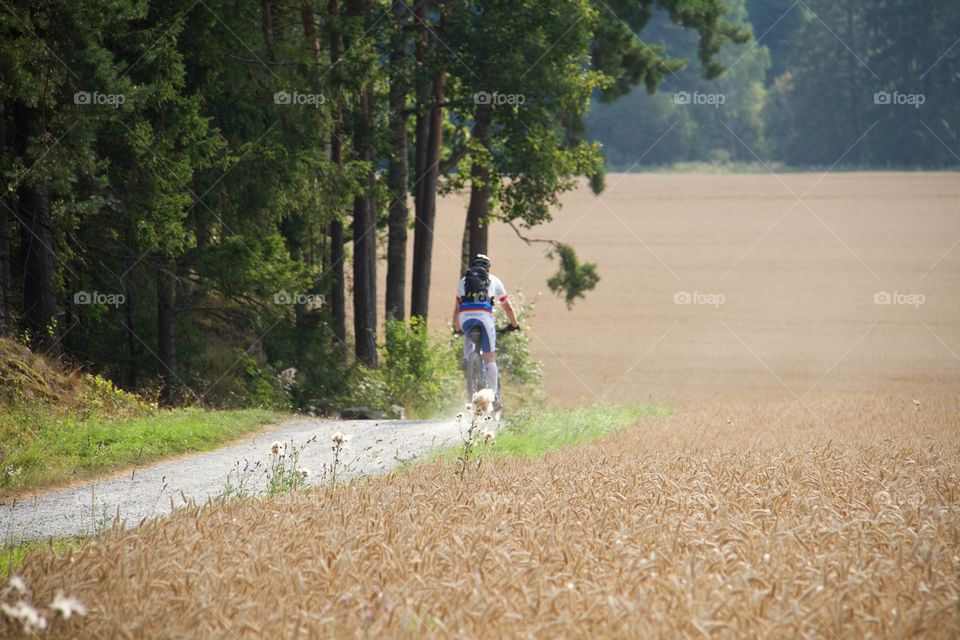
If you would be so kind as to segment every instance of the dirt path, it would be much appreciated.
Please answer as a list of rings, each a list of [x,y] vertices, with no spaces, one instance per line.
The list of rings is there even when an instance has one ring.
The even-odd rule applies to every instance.
[[[248,490],[262,492],[267,485],[263,468],[269,464],[271,442],[279,441],[299,447],[316,436],[316,441],[306,445],[299,457],[299,465],[310,472],[309,484],[321,483],[324,466],[334,462],[330,444],[333,433],[340,431],[350,438],[340,459],[346,466],[344,478],[383,472],[456,440],[459,436],[455,423],[448,421],[337,421],[318,419],[298,419],[219,450],[188,456],[138,469],[128,474],[42,494],[0,507],[0,533],[4,544],[52,536],[61,537],[91,534],[109,524],[118,512],[128,526],[134,526],[143,519],[166,514],[187,501],[203,504],[207,499],[223,494],[229,480],[236,485],[236,469],[248,463],[253,467],[259,462],[261,467],[248,474]]]

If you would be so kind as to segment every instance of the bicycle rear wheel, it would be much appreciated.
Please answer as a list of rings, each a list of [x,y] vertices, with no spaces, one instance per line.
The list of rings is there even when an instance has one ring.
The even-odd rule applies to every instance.
[[[475,350],[467,360],[465,373],[467,386],[467,401],[472,402],[473,396],[476,392],[486,387],[486,381],[483,369],[483,366],[480,354]]]

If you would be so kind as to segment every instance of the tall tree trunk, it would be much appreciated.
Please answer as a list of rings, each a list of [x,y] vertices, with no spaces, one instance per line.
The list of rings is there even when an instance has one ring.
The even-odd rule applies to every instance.
[[[390,60],[391,78],[389,95],[391,155],[388,170],[389,210],[386,293],[385,308],[387,318],[403,319],[405,315],[407,226],[409,217],[407,194],[408,185],[407,126],[406,98],[407,86],[405,74],[406,40],[404,28],[409,10],[405,0],[394,0],[393,8],[397,31],[391,46]]]
[[[489,182],[490,176],[490,168],[487,162],[474,162],[471,167],[471,193],[467,215],[470,239],[469,255],[474,256],[479,253],[488,254],[488,228],[489,202],[491,190]],[[477,107],[473,134],[476,139],[485,149],[490,150],[490,129],[492,117],[492,107],[486,103]]]
[[[160,377],[162,382],[160,400],[165,406],[174,406],[180,401],[179,381],[177,375],[175,335],[176,278],[172,261],[164,257],[158,259],[157,284],[158,358],[160,362]]]
[[[346,358],[345,295],[344,262],[345,258],[343,222],[335,218],[329,225],[330,251],[330,270],[331,280],[329,296],[329,304],[333,334],[336,342],[334,351]],[[339,0],[328,0],[328,11],[330,19],[328,32],[331,67],[336,66],[340,58],[340,35],[336,27],[336,20],[339,13]],[[335,107],[333,113],[333,126],[330,138],[330,159],[334,165],[343,165],[342,133],[342,119],[339,107]]]
[[[11,222],[10,211],[15,205],[6,192],[0,198],[0,335],[5,335],[12,332],[12,289],[10,232]],[[6,149],[9,143],[6,122],[6,109],[0,106],[0,148]]]
[[[57,305],[55,285],[55,268],[56,258],[50,204],[47,184],[40,179],[35,184],[26,180],[17,188],[17,200],[21,225],[20,247],[24,278],[23,293],[23,315],[35,346],[52,355],[60,355],[57,321]],[[29,138],[40,138],[44,132],[40,111],[19,104],[15,111],[17,144],[16,148],[18,157],[26,158]]]
[[[275,8],[271,2],[265,0],[261,0],[261,28],[265,42],[268,48],[272,47],[276,28],[274,17],[276,12]]]
[[[427,65],[428,61],[428,34],[426,26],[427,14],[427,2],[420,0],[415,0],[416,32],[415,55],[415,96],[416,118],[415,122],[414,179],[415,218],[420,218],[424,202],[421,189],[426,163],[430,122],[430,82]]]
[[[13,206],[4,195],[0,204],[0,335],[6,335],[12,331],[12,289],[10,261],[11,257],[10,238],[10,219],[8,207]]]
[[[411,315],[421,317],[426,321],[428,314],[432,254],[440,151],[442,142],[443,102],[446,73],[441,71],[435,79],[433,86],[433,104],[430,115],[430,126],[424,170],[420,191],[423,205],[415,223],[415,233],[412,290]]]
[[[138,381],[139,359],[139,350],[138,343],[134,329],[133,306],[133,289],[124,285],[124,292],[125,298],[124,302],[125,324],[124,328],[126,333],[127,345],[127,365],[125,371],[124,383],[127,389],[132,390],[136,388]]]
[[[460,273],[463,274],[467,269],[469,264],[470,258],[470,219],[468,214],[465,220],[462,236],[461,249]]]
[[[378,356],[376,346],[377,324],[376,303],[376,243],[375,223],[376,214],[373,200],[371,195],[376,183],[372,169],[367,175],[364,194],[358,195],[354,200],[353,219],[354,251],[353,264],[353,279],[355,354],[358,361],[374,368],[378,363]],[[358,151],[358,158],[362,160],[373,160],[369,148]],[[369,90],[365,90],[360,98],[369,105]]]
[[[321,48],[318,33],[316,20],[312,2],[305,2],[301,7],[301,20],[306,43],[315,61],[319,61]]]
[[[354,252],[353,261],[353,282],[355,353],[357,361],[372,367],[377,366],[378,360],[376,345],[377,327],[376,298],[376,210],[373,198],[375,183],[374,163],[373,114],[373,84],[369,79],[360,90],[359,111],[352,137],[356,158],[369,165],[364,182],[363,191],[354,198],[352,231]],[[353,16],[362,16],[368,23],[372,5],[369,0],[350,0],[347,11]]]

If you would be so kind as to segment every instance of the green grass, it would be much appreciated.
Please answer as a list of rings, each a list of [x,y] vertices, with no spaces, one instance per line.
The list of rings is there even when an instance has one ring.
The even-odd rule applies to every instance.
[[[548,451],[577,445],[592,441],[619,430],[633,425],[648,417],[668,415],[670,410],[660,405],[653,404],[640,406],[594,405],[571,408],[558,408],[523,411],[507,416],[496,437],[495,446],[487,449],[484,455],[524,457],[530,459],[539,458]],[[427,456],[425,461],[452,460],[462,455],[463,447],[461,443]],[[475,447],[472,456],[478,456],[480,449]]]
[[[507,418],[496,439],[496,446],[491,450],[494,455],[518,456],[536,459],[550,450],[576,445],[598,439],[610,433],[632,425],[648,417],[669,414],[668,410],[660,405],[626,406],[593,405],[584,407],[550,409],[533,412],[522,412]]]
[[[71,412],[52,412],[46,409],[6,409],[0,420],[0,435],[3,442],[3,460],[0,469],[0,493],[55,484],[147,463],[183,453],[210,450],[282,419],[284,415],[273,411],[253,410],[209,411],[198,409],[165,410],[138,417],[117,418],[98,414],[87,417]]]
[[[61,539],[53,539],[49,541],[35,540],[12,546],[0,547],[0,579],[4,579],[18,570],[22,565],[29,552],[41,550],[49,546],[58,554],[69,549],[77,548],[87,539],[84,537],[72,537]]]

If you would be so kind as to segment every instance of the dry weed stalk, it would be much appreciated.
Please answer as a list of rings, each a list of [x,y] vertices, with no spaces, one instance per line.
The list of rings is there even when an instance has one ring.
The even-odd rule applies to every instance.
[[[493,419],[490,413],[493,401],[493,392],[488,389],[483,389],[474,394],[472,404],[468,406],[470,420],[465,432],[464,427],[465,413],[459,413],[455,418],[463,445],[460,455],[457,459],[456,475],[462,483],[465,478],[467,470],[479,443],[479,449],[474,460],[476,469],[480,468],[489,448],[495,445],[495,434],[493,426]]]
[[[957,398],[924,398],[922,412],[908,398],[831,402],[802,407],[732,405],[651,420],[592,445],[548,454],[543,460],[488,459],[496,472],[467,492],[443,464],[416,466],[405,472],[313,492],[295,492],[264,501],[235,500],[182,509],[170,517],[127,530],[112,529],[60,557],[49,550],[30,553],[21,571],[37,602],[50,602],[61,589],[83,601],[89,614],[47,630],[47,637],[442,637],[813,637],[957,637],[960,632],[960,422]],[[2,618],[0,637],[18,632],[16,624]]]

